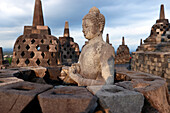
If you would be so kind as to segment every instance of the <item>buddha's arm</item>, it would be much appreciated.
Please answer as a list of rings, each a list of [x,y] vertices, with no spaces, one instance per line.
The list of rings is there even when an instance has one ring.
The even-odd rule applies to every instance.
[[[101,64],[102,76],[106,82],[106,84],[113,84],[114,82],[114,59],[115,57],[114,48],[110,46],[106,46],[101,49],[107,50],[105,51],[101,51],[102,54],[101,55],[100,60]]]
[[[102,72],[102,76],[104,79],[105,80],[105,84],[113,84],[114,82],[114,60],[115,59],[111,58],[106,61],[108,62],[102,62],[101,64]]]

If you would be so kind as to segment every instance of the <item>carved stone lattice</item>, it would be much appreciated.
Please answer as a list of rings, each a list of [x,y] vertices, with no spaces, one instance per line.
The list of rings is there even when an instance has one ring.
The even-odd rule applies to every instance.
[[[144,72],[156,75],[166,78],[168,81],[170,78],[170,48],[170,25],[168,19],[165,19],[164,9],[164,5],[161,5],[160,16],[160,17],[152,27],[150,36],[145,40],[144,39],[144,44],[142,44],[142,40],[140,45],[137,49],[137,51],[132,53],[132,63],[131,61],[132,70]]]
[[[60,45],[59,40],[55,37],[51,35],[50,29],[48,26],[44,26],[43,16],[41,2],[40,0],[36,0],[35,3],[34,17],[33,22],[33,26],[25,26],[24,29],[24,34],[19,37],[18,38],[14,46],[13,53],[12,66],[18,67],[33,66],[39,66],[50,67],[57,66],[59,63],[60,65],[60,49],[59,51]]]
[[[161,5],[160,13],[160,17],[152,27],[151,30],[150,36],[144,40],[144,44],[140,45],[137,49],[136,51],[160,51],[165,52],[170,51],[168,48],[169,46],[170,48],[170,29],[169,31],[170,25],[168,19],[165,19],[164,9],[164,5]]]
[[[115,64],[122,64],[129,63],[130,58],[130,54],[129,49],[127,45],[125,45],[124,36],[122,39],[122,45],[121,45],[118,47],[116,56],[115,60]]]
[[[71,36],[70,38],[69,31],[69,27],[68,22],[65,22],[65,26],[64,33],[63,37],[59,37],[59,39],[61,46],[61,50],[62,54],[61,58],[63,66],[64,65],[72,65],[70,64],[78,62],[79,54],[80,54],[79,49],[79,45],[76,43],[75,43],[73,38]]]

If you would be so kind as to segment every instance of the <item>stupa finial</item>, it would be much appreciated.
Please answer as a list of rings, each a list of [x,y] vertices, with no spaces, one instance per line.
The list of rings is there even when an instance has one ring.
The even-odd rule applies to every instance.
[[[109,34],[107,34],[106,37],[106,41],[109,45]]]
[[[165,17],[164,6],[165,5],[161,4],[160,13],[160,19],[165,19]]]
[[[44,26],[44,22],[43,15],[42,7],[41,0],[35,0],[35,4],[34,13],[33,22],[33,26],[41,25]]]
[[[122,45],[125,45],[125,41],[123,36],[122,39]]]
[[[69,25],[67,20],[65,23],[64,33],[64,37],[69,37],[70,36],[69,33]]]

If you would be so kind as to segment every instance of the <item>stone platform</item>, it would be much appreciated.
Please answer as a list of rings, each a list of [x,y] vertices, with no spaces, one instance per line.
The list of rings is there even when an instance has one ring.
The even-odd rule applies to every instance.
[[[132,70],[137,71],[141,71],[143,72],[152,74],[163,77],[167,79],[170,79],[170,52],[134,52],[132,55]]]
[[[155,75],[142,72],[129,71],[127,68],[128,67],[128,63],[127,65],[120,65],[116,66],[116,77],[115,79],[117,83],[115,84],[129,90],[130,90],[139,92],[143,94],[145,98],[145,102],[143,108],[142,113],[155,113],[159,112],[166,113],[170,112],[170,104],[169,106],[170,101],[170,97],[169,95],[166,81],[162,78],[158,76],[155,76]]]
[[[9,94],[12,96],[5,96],[5,101],[4,98],[0,98],[0,111],[11,111],[8,113],[12,113],[18,110],[22,111],[23,113],[27,112],[31,109],[30,106],[37,105],[36,113],[43,113],[52,112],[59,113],[59,111],[63,113],[78,113],[82,112],[87,113],[87,112],[94,113],[105,113],[109,112],[114,113],[135,113],[139,112],[146,113],[169,113],[169,102],[170,104],[169,97],[166,82],[163,78],[154,75],[141,72],[129,71],[127,68],[128,64],[123,65],[119,65],[115,66],[116,72],[115,83],[114,85],[92,86],[87,87],[69,86],[58,86],[54,85],[54,86],[43,84],[33,83],[24,81],[13,76],[17,74],[21,76],[21,74],[26,75],[32,74],[30,68],[25,69],[21,68],[9,69],[0,71],[0,81],[7,79],[7,80],[13,78],[13,82],[0,86],[0,94]],[[27,91],[34,95],[32,100],[28,101],[23,101],[22,108],[20,105],[21,102],[18,100],[12,105],[15,107],[8,106],[8,104],[3,105],[2,103],[7,103],[12,97],[16,98],[18,95],[22,95],[23,99],[27,99]],[[34,94],[30,92],[35,92],[33,91],[39,91]],[[18,105],[20,109],[15,109]],[[37,90],[41,88],[43,90]],[[130,102],[132,104],[127,104]]]
[[[139,52],[134,52],[132,55],[132,70],[140,72],[143,72],[152,74],[165,78],[168,84],[169,91],[170,89],[170,52],[147,52],[137,51]]]

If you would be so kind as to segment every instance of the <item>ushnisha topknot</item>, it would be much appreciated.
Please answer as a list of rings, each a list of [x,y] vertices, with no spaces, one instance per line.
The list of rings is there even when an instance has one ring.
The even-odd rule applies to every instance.
[[[100,13],[100,10],[98,8],[94,7],[92,7],[89,12],[90,13]]]

